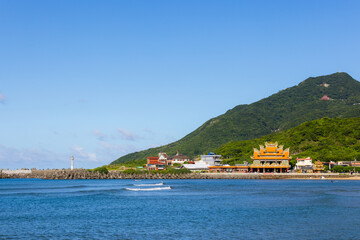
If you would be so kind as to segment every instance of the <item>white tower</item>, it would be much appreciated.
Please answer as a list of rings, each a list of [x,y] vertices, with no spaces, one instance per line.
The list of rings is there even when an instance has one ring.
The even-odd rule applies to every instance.
[[[74,166],[74,158],[75,157],[71,156],[71,170],[73,170]]]

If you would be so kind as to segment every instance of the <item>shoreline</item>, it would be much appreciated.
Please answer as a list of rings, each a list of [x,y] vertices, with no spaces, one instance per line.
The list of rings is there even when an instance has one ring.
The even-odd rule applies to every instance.
[[[271,174],[255,173],[197,173],[175,174],[148,173],[140,174],[129,174],[118,171],[111,171],[107,174],[103,174],[98,172],[90,172],[84,169],[76,169],[74,170],[35,170],[30,173],[8,174],[0,172],[0,179],[33,178],[60,180],[71,179],[262,179],[273,180],[277,179],[310,180],[360,180],[360,174],[352,174],[354,175],[335,173],[275,173]]]

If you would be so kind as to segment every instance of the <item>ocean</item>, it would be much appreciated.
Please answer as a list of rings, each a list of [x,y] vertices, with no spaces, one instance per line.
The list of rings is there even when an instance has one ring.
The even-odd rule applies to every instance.
[[[360,239],[360,181],[300,180],[143,180],[52,180],[30,179],[0,179],[0,239],[337,239]]]

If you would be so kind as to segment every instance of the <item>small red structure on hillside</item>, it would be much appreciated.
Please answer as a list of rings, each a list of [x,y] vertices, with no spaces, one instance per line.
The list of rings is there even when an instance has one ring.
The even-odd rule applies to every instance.
[[[326,95],[325,95],[319,100],[326,100],[324,101],[333,100],[331,98]]]

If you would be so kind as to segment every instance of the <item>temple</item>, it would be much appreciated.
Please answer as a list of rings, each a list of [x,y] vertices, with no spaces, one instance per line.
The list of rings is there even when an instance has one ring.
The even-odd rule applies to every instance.
[[[250,172],[275,173],[279,173],[288,172],[290,167],[289,162],[291,158],[289,148],[284,150],[282,145],[278,146],[277,142],[273,143],[269,143],[265,142],[265,147],[260,144],[260,150],[254,148],[254,155],[250,158],[252,158],[253,162],[250,166]]]
[[[324,166],[322,162],[321,161],[317,161],[314,163],[313,172],[316,173],[320,173],[324,172]]]

